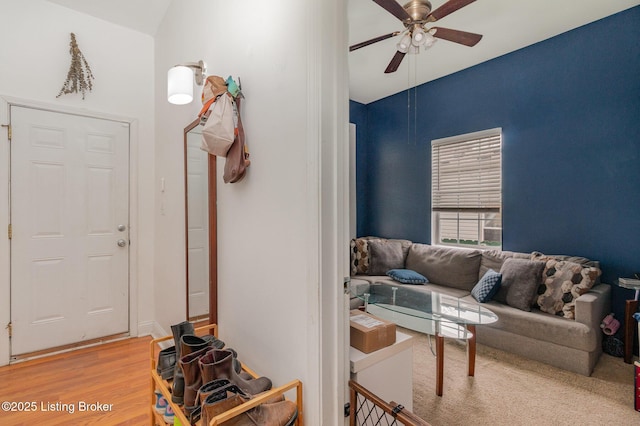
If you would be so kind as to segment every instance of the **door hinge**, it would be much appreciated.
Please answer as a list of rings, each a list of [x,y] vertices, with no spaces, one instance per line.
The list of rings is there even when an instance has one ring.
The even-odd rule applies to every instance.
[[[8,239],[12,239],[12,224],[8,224]]]
[[[4,124],[0,126],[5,127],[6,127],[8,131],[8,140],[11,140],[12,138],[12,129],[10,124],[5,125],[5,124]]]
[[[12,324],[13,323],[9,322],[6,327],[6,328],[8,331],[9,338],[13,337],[12,336]]]

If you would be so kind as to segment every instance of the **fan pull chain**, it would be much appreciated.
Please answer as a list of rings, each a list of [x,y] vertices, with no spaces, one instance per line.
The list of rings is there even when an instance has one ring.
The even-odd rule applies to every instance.
[[[408,65],[408,78],[407,101],[407,144],[411,144],[411,95],[413,90],[413,117],[414,115],[413,124],[413,142],[415,146],[417,143],[417,55],[410,55],[409,58],[410,63]],[[411,62],[413,62],[413,67],[411,63]],[[413,74],[411,73],[413,68]]]

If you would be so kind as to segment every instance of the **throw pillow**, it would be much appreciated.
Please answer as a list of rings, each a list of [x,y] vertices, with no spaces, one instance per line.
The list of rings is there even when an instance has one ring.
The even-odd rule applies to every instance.
[[[382,240],[375,237],[360,237],[351,240],[350,246],[351,252],[351,275],[365,275],[368,273],[369,263],[369,255],[368,242],[374,240]]]
[[[396,241],[386,241],[372,240],[368,242],[370,257],[368,275],[385,275],[388,270],[393,269],[399,269],[404,268],[405,260],[405,256],[402,242]]]
[[[478,302],[483,303],[490,301],[498,291],[500,287],[502,279],[502,274],[496,272],[492,269],[489,269],[474,287],[471,292],[472,295]]]
[[[525,311],[530,311],[535,301],[538,288],[542,280],[542,272],[546,262],[537,261],[533,261],[526,259],[510,258],[505,260],[500,271],[502,278],[501,287],[495,299],[518,309]]]
[[[423,284],[429,281],[422,275],[412,270],[408,269],[391,269],[385,273],[394,280],[404,284]]]
[[[585,293],[593,286],[601,272],[598,268],[582,265],[575,262],[560,260],[553,258],[548,258],[545,265],[540,294],[537,299],[537,303],[542,311],[570,319],[575,319],[575,300],[581,295]]]

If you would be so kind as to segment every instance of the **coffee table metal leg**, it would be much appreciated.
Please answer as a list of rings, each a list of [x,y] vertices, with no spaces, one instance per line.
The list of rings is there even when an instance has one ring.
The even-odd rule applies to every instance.
[[[436,340],[436,359],[437,363],[436,382],[436,396],[442,396],[443,392],[443,378],[444,356],[444,337],[436,332],[435,338]]]
[[[475,370],[476,348],[476,329],[475,325],[466,325],[467,330],[473,335],[467,340],[467,350],[468,372],[468,376],[474,376]]]

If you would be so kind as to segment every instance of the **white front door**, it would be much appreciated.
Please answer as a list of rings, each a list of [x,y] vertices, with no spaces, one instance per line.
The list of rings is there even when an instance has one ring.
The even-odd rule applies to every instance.
[[[15,106],[11,106],[10,112],[12,129],[11,154],[11,322],[12,326],[11,355],[15,356],[121,333],[129,332],[129,123]]]

